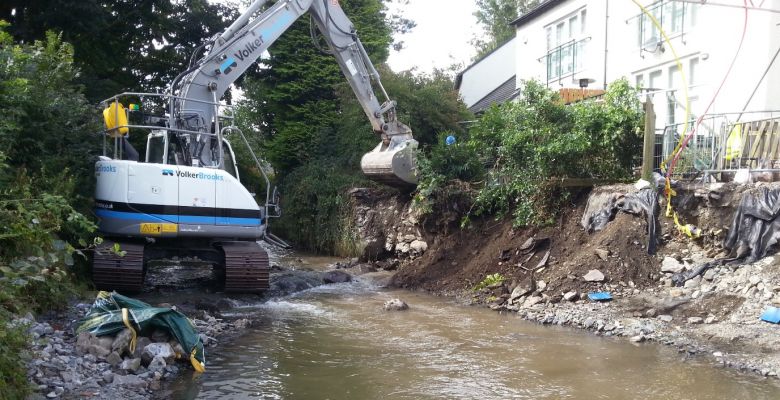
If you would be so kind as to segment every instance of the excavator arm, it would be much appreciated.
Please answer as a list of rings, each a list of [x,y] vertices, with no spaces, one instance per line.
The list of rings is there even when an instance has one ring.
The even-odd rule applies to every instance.
[[[416,185],[414,153],[417,144],[410,129],[396,118],[396,103],[388,97],[353,25],[336,0],[280,0],[261,12],[268,0],[256,0],[230,27],[207,43],[208,52],[173,81],[170,88],[172,96],[169,106],[169,126],[182,130],[208,133],[193,140],[190,149],[193,164],[205,166],[222,167],[222,156],[218,146],[211,146],[215,136],[220,144],[222,140],[215,104],[231,85],[298,19],[308,12],[322,34],[370,122],[374,131],[383,140],[376,148],[364,156],[361,162],[362,171],[370,178],[394,186]],[[382,101],[378,100],[372,82],[380,88],[383,96]]]

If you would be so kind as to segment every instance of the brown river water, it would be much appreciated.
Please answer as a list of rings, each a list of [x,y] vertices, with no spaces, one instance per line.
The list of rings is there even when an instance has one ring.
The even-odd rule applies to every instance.
[[[187,373],[169,387],[171,398],[180,399],[780,399],[780,386],[777,382],[720,368],[703,359],[689,358],[673,349],[655,344],[630,344],[625,339],[605,338],[567,328],[540,326],[522,320],[514,315],[500,314],[484,308],[459,305],[450,299],[403,291],[380,289],[367,280],[344,284],[328,285],[263,303],[242,305],[231,312],[252,318],[257,322],[250,330],[236,339],[207,352],[207,373],[201,374]],[[396,297],[406,300],[411,309],[401,312],[385,312],[383,302]],[[294,263],[297,258],[277,258],[278,263]],[[321,265],[319,258],[308,264]]]

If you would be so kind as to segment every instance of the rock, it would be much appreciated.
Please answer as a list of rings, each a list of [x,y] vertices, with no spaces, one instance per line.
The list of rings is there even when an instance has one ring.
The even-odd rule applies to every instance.
[[[709,269],[704,273],[703,278],[704,279],[708,281],[712,281],[715,277],[716,276],[716,272],[712,269]]]
[[[106,357],[106,361],[109,365],[114,366],[115,366],[119,365],[122,361],[122,357],[115,351],[113,351]]]
[[[419,254],[423,253],[427,250],[428,246],[426,242],[424,241],[419,240],[415,240],[411,242],[409,246],[411,250]]]
[[[352,277],[348,273],[338,270],[328,271],[323,275],[323,282],[327,284],[334,283],[344,283],[352,281]]]
[[[576,301],[579,297],[579,296],[578,292],[574,291],[569,291],[563,295],[563,299],[567,301]]]
[[[598,249],[594,249],[594,252],[601,260],[606,261],[609,255],[610,255],[610,251],[609,250],[597,248]]]
[[[670,289],[669,294],[672,297],[681,297],[685,294],[684,293],[683,289],[677,288],[672,288],[674,289]]]
[[[674,258],[670,257],[663,257],[661,268],[661,272],[669,273],[673,273],[673,274],[682,272],[685,268],[683,264],[678,261]]]
[[[662,314],[664,315],[659,315],[658,318],[659,319],[662,321],[667,322],[667,323],[672,321],[673,320],[673,316],[666,314]]]
[[[645,339],[644,335],[640,335],[642,334],[631,337],[629,340],[633,343],[639,343],[645,341]]]
[[[538,292],[542,292],[546,289],[547,285],[545,281],[541,280],[538,280],[536,284],[537,290]]]
[[[723,357],[723,353],[718,351],[714,352],[713,351],[713,356],[718,358]]]
[[[407,303],[397,298],[386,301],[384,304],[384,310],[391,311],[401,311],[406,310],[409,308]]]
[[[603,273],[598,270],[593,269],[595,270],[591,270],[585,275],[583,277],[584,280],[590,282],[600,282],[604,281],[605,277]]]
[[[83,332],[78,335],[77,339],[76,348],[79,353],[82,354],[88,353],[99,358],[103,358],[110,354],[113,342],[112,337],[97,337],[94,335],[87,332]]]
[[[687,320],[689,324],[700,324],[703,322],[703,318],[699,317],[689,317]]]
[[[542,297],[538,296],[532,296],[528,298],[527,298],[524,303],[523,302],[522,308],[526,308],[531,307],[543,301],[544,300]]]
[[[150,339],[146,337],[141,337],[139,338],[138,338],[136,343],[136,347],[132,355],[133,358],[141,358],[142,354],[143,351],[146,346],[152,343]]]
[[[121,364],[119,369],[129,371],[135,373],[140,368],[141,364],[141,358],[134,358],[132,359],[125,359]]]
[[[147,365],[156,357],[161,357],[167,362],[172,362],[175,358],[175,353],[173,349],[169,343],[151,343],[144,348],[141,357],[143,363]]]
[[[115,375],[113,379],[114,384],[117,385],[129,387],[131,388],[142,389],[147,387],[147,382],[142,379],[136,375]]]
[[[102,375],[102,379],[104,382],[109,384],[113,382],[115,374],[113,372],[109,371],[105,371]]]
[[[121,331],[114,339],[112,343],[111,350],[121,356],[125,353],[129,351],[129,346],[132,338],[132,334],[131,330],[126,328]]]
[[[656,317],[658,312],[657,311],[655,308],[649,308],[644,312],[645,317],[650,318]]]
[[[699,285],[701,281],[701,276],[697,276],[693,278],[688,280],[684,283],[684,288],[690,289],[693,288],[697,288]]]
[[[155,329],[150,337],[152,341],[152,342],[157,343],[168,342],[170,339],[170,335],[166,331],[159,329]]]
[[[52,391],[48,393],[46,397],[49,398],[56,398],[59,396],[53,391]]]
[[[169,343],[173,349],[175,354],[179,357],[186,355],[186,353],[182,346],[175,340],[171,340]],[[242,328],[241,329],[245,328],[245,326]],[[242,320],[245,321],[247,320]]]
[[[510,295],[510,301],[513,301],[521,297],[525,296],[529,294],[534,291],[533,284],[528,283],[519,285],[515,287],[512,291]]]
[[[704,320],[705,325],[706,324],[711,324],[715,322],[716,321],[716,317],[711,315]]]
[[[149,364],[148,369],[150,372],[163,371],[167,365],[167,364],[164,358],[160,356],[155,356]]]

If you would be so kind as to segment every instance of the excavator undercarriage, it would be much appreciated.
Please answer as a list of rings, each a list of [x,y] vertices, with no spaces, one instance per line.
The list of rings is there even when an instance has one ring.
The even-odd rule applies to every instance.
[[[172,253],[155,245],[136,241],[126,241],[122,242],[104,241],[95,251],[93,265],[93,281],[97,289],[116,290],[125,293],[137,293],[143,291],[148,261],[154,259],[169,259]],[[269,259],[267,251],[256,242],[244,241],[224,241],[213,243],[211,247],[202,251],[190,249],[185,253],[188,255],[208,253],[203,258],[214,262],[215,266],[222,272],[224,286],[220,288],[226,292],[241,293],[261,293],[269,288]],[[176,253],[182,253],[183,246],[174,247],[168,244],[170,249],[177,249]]]

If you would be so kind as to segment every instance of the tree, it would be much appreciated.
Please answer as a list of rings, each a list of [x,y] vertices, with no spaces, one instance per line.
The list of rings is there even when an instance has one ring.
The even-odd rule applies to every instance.
[[[266,157],[278,171],[285,173],[313,158],[317,150],[315,145],[320,139],[334,136],[332,128],[339,118],[335,88],[345,80],[333,56],[320,51],[313,45],[308,18],[302,18],[293,24],[269,50],[271,57],[262,61],[263,67],[256,72],[256,76],[247,76],[244,83],[247,109],[252,120],[261,121],[266,149]],[[375,64],[384,62],[388,58],[391,39],[391,30],[385,19],[384,7],[380,0],[342,0],[340,4],[353,23],[370,57]]]
[[[205,0],[43,0],[34,1],[8,0],[0,3],[0,19],[5,19],[12,24],[9,32],[22,43],[28,43],[44,37],[47,30],[62,32],[62,39],[73,44],[75,65],[81,70],[78,82],[84,85],[88,99],[93,102],[126,90],[155,91],[164,89],[176,74],[183,70],[193,50],[204,41],[222,30],[236,15],[236,9],[220,4],[212,4]]]
[[[482,25],[485,33],[485,39],[475,39],[472,44],[477,48],[478,52],[474,59],[478,59],[515,36],[515,28],[511,24],[517,17],[533,9],[539,2],[539,0],[476,0],[478,10],[474,14],[477,18],[478,23]]]

